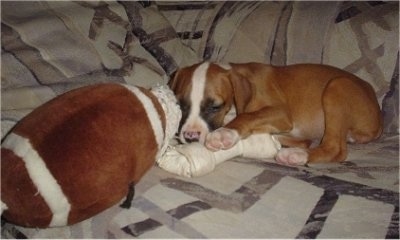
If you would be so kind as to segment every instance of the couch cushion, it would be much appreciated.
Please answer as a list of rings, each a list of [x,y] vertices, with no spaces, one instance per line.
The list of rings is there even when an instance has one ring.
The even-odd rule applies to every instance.
[[[174,29],[158,10],[155,4],[145,7],[138,2],[126,2],[122,4],[115,2],[67,2],[61,1],[39,2],[17,2],[2,2],[2,101],[2,137],[23,116],[36,107],[64,92],[85,85],[103,82],[118,82],[147,87],[168,82],[168,76],[180,66],[189,65],[199,61],[195,53],[189,48],[182,44]]]

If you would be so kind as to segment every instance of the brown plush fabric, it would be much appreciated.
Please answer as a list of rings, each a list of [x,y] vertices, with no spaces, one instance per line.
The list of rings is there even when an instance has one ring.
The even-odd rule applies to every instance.
[[[60,214],[52,209],[49,215],[48,202],[43,200],[43,190],[34,178],[34,173],[40,171],[41,166],[36,164],[25,167],[25,161],[43,161],[48,170],[57,183],[70,206],[65,224],[73,224],[89,218],[114,205],[126,196],[130,185],[138,183],[141,178],[154,164],[159,148],[155,135],[164,133],[155,133],[149,118],[148,111],[140,99],[124,86],[117,84],[99,84],[70,91],[37,108],[17,124],[11,133],[25,139],[20,141],[29,141],[31,150],[21,149],[20,145],[27,147],[22,143],[17,142],[12,145],[14,152],[7,150],[11,148],[2,148],[2,164],[1,173],[2,184],[1,191],[2,201],[9,207],[3,216],[8,220],[17,224],[29,227],[48,227],[52,216]],[[149,96],[155,107],[157,116],[165,129],[165,116],[160,104],[149,91],[143,90]],[[35,151],[40,159],[24,155],[17,157],[14,153],[22,154],[22,151]]]

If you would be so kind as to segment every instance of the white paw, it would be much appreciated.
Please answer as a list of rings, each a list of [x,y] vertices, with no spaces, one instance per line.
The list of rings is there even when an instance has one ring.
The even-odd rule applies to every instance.
[[[240,137],[237,131],[232,129],[224,128],[220,128],[216,130],[212,132],[211,132],[206,136],[205,145],[207,148],[213,151],[217,151],[223,149],[228,149],[234,146],[240,139]]]
[[[282,148],[278,153],[275,159],[279,163],[285,165],[304,165],[307,163],[308,159],[308,153],[305,149],[299,148]]]

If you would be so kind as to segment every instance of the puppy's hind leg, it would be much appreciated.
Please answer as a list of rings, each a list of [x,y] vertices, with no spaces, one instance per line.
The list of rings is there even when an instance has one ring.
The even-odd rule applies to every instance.
[[[325,162],[340,162],[345,160],[347,156],[347,137],[352,119],[351,115],[352,109],[351,95],[353,91],[349,90],[354,84],[351,79],[343,78],[335,78],[328,83],[323,93],[322,100],[322,104],[324,113],[325,129],[323,137],[319,146],[309,150],[308,163]]]

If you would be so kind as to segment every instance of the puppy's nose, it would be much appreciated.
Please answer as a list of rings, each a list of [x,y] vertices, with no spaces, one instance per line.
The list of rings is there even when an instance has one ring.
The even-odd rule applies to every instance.
[[[191,143],[189,142],[194,142],[199,141],[200,137],[200,131],[185,131],[183,134],[183,136],[186,141],[186,142]]]

